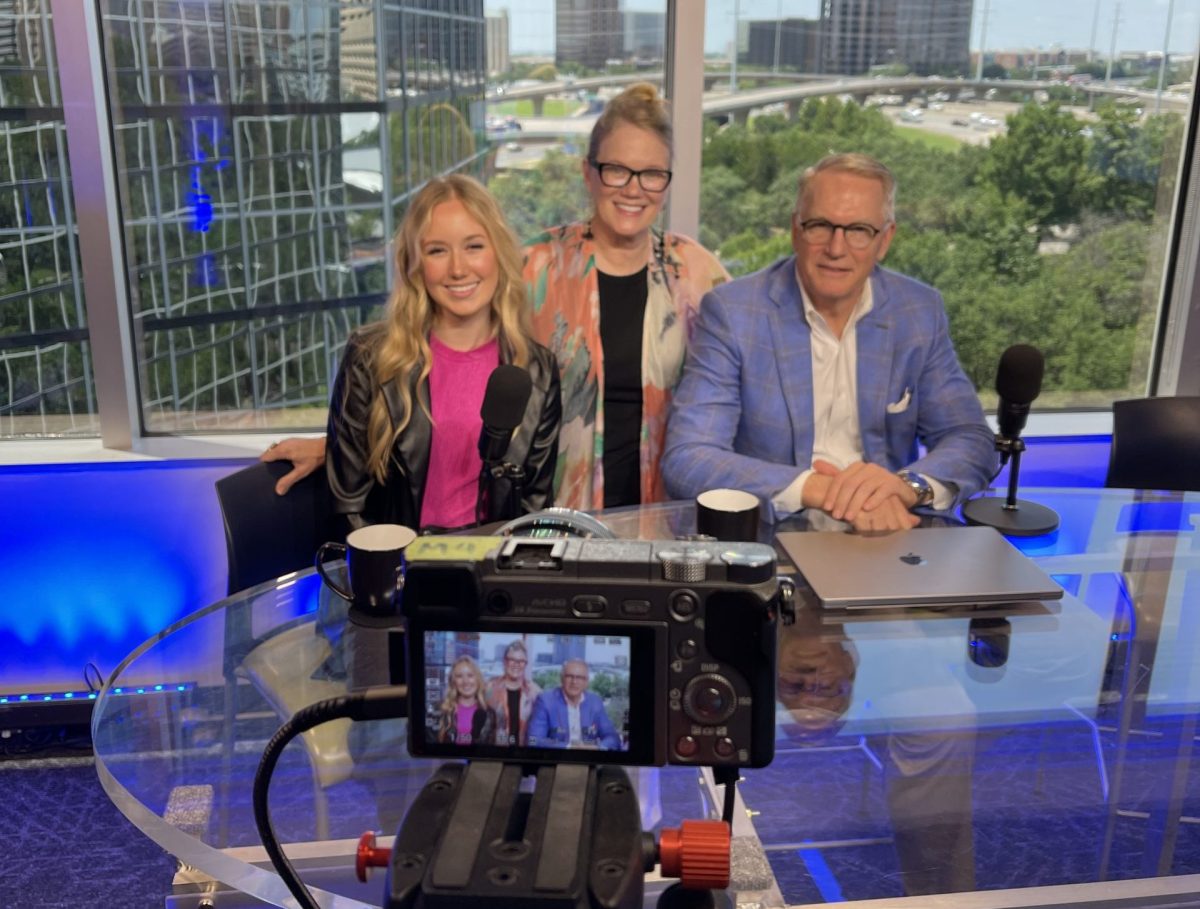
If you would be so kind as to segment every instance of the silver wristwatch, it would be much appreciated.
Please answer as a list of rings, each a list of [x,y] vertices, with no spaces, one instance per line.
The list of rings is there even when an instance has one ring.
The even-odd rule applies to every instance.
[[[925,477],[915,472],[905,469],[897,471],[897,476],[911,488],[916,496],[916,504],[912,507],[923,507],[931,504],[935,494],[933,489]]]

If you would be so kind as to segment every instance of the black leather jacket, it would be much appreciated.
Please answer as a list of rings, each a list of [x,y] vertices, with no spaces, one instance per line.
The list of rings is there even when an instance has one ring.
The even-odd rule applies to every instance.
[[[379,387],[370,368],[370,349],[378,335],[378,325],[358,329],[348,339],[332,393],[327,432],[326,466],[335,512],[346,517],[352,528],[374,523],[396,523],[418,529],[433,430],[428,417],[417,401],[429,407],[428,382],[416,386],[417,369],[409,376],[414,404],[409,422],[393,446],[385,484],[379,484],[368,469],[367,429],[371,402],[377,394],[383,394],[394,426],[403,412],[397,378]],[[553,505],[553,484],[562,411],[559,372],[554,356],[544,347],[532,342],[528,368],[532,381],[532,391],[523,420],[512,439],[505,459],[524,468],[525,480],[521,501],[523,514]],[[510,352],[501,343],[501,360],[510,363]]]

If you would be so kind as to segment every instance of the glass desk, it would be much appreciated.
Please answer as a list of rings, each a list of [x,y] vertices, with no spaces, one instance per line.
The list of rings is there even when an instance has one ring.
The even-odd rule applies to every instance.
[[[736,837],[749,837],[769,866],[769,880],[743,886],[740,904],[806,906],[841,901],[928,908],[931,893],[961,893],[941,906],[1046,906],[1104,897],[1146,907],[1151,896],[1200,901],[1200,771],[1193,759],[1200,686],[1200,495],[1030,488],[1022,496],[1058,510],[1063,526],[1052,536],[1013,540],[1066,589],[1062,602],[999,608],[845,615],[804,607],[795,625],[781,632],[776,757],[771,767],[745,772]],[[319,579],[303,571],[206,607],[148,641],[120,665],[96,704],[93,731],[98,773],[112,800],[145,834],[197,871],[197,895],[214,879],[273,905],[291,899],[278,877],[263,864],[249,798],[260,751],[286,712],[347,689],[337,655],[346,644],[338,615],[318,617]],[[352,881],[353,844],[364,829],[390,832],[436,762],[407,758],[400,721],[331,725],[316,738],[291,743],[274,776],[270,803],[277,832],[309,882],[329,892],[326,907],[376,907],[382,898],[382,872],[364,886]],[[695,767],[636,771],[646,824],[670,824],[711,811],[711,795]],[[691,504],[669,503],[600,515],[620,537],[669,538],[695,531]],[[1007,620],[1012,632],[1005,666],[978,665],[967,657],[973,619]]]

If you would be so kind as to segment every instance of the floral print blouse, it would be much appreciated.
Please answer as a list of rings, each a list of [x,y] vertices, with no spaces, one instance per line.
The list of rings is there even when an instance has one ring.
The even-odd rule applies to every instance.
[[[555,505],[582,510],[603,508],[604,373],[601,352],[599,291],[593,239],[586,221],[548,229],[525,248],[524,278],[533,304],[534,338],[554,352],[561,371],[563,411],[555,483]],[[703,294],[730,277],[714,255],[688,237],[654,230],[651,237],[647,279],[648,291],[644,320],[642,360],[643,407],[640,431],[641,501],[646,503],[664,500],[665,493],[659,469],[671,396],[682,372],[685,351]]]

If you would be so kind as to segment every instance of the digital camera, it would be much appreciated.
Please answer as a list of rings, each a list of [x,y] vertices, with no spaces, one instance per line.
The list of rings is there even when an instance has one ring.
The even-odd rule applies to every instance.
[[[406,623],[410,753],[535,763],[689,764],[715,766],[762,767],[773,759],[777,623],[782,609],[790,607],[771,546],[741,543],[438,536],[420,538],[408,547],[403,603]]]

